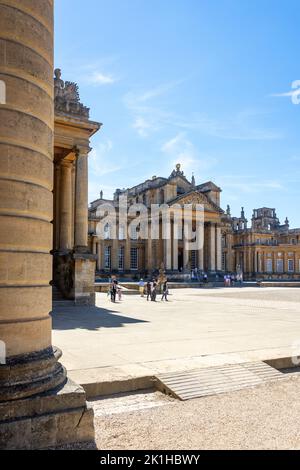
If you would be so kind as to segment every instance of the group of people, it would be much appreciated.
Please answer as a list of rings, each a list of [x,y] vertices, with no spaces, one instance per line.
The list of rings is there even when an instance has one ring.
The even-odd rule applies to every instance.
[[[169,294],[168,283],[166,279],[161,285],[156,278],[150,281],[145,282],[142,278],[139,283],[139,289],[141,297],[143,298],[147,295],[147,301],[151,300],[152,302],[156,302],[157,298],[157,296],[159,293],[159,286],[161,286],[161,292],[162,296],[161,301],[166,300],[164,301],[168,301],[168,296]]]
[[[239,274],[228,274],[224,275],[224,286],[227,287],[232,287],[236,285],[236,284],[240,286],[241,287],[243,283],[243,274],[241,273],[237,273]]]
[[[191,274],[191,279],[192,281],[196,281],[206,283],[208,282],[208,275],[204,272],[199,271],[196,267],[195,269],[192,269]]]
[[[121,301],[122,299],[122,290],[118,280],[113,278],[114,279],[111,279],[109,287],[108,294],[110,297],[112,302],[115,303],[118,296],[118,300]]]

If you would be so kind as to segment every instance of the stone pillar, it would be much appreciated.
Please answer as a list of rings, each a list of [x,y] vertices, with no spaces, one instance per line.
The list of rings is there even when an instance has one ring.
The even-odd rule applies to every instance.
[[[204,269],[204,248],[203,248],[199,250],[198,251],[198,270],[203,271]]]
[[[88,154],[90,149],[79,147],[76,150],[76,185],[75,192],[76,196],[75,201],[76,201],[75,214],[75,247],[77,251],[86,252],[88,251]]]
[[[112,242],[112,252],[111,254],[112,258],[111,262],[112,266],[112,270],[118,270],[119,268],[119,241],[118,239],[114,239]]]
[[[54,247],[55,250],[59,250],[60,242],[60,189],[59,191],[60,185],[60,165],[56,163],[55,167],[54,178],[54,192],[55,196],[54,205],[54,238],[55,242]]]
[[[173,257],[172,266],[174,271],[178,271],[178,255],[179,257],[178,248],[179,248],[178,243],[178,229],[175,217],[174,218],[172,225],[172,253]]]
[[[254,270],[255,276],[258,272],[258,268],[257,257],[258,257],[257,252],[258,251],[254,250]]]
[[[100,271],[102,268],[102,254],[101,245],[101,241],[98,241],[97,246],[97,271]]]
[[[130,234],[127,234],[127,238],[125,246],[125,269],[126,271],[130,271],[131,269],[131,243]]]
[[[60,244],[59,248],[61,251],[70,250],[72,249],[72,162],[62,162],[61,166],[60,191]]]
[[[222,271],[222,238],[221,227],[217,226],[216,231],[216,257],[217,267],[217,271]]]
[[[215,272],[216,268],[216,241],[215,243],[216,237],[216,233],[215,224],[211,223],[209,227],[209,271]]]
[[[166,239],[168,240],[164,240],[164,261],[165,269],[167,270],[171,270],[172,268],[172,246],[171,239]]]
[[[52,307],[52,290],[50,284],[52,277],[52,259],[50,252],[53,247],[53,139],[54,120],[53,101],[53,0],[0,0],[0,79],[6,83],[7,97],[6,104],[0,106],[0,327],[1,354],[0,367],[0,449],[40,448],[82,440],[90,440],[93,434],[92,415],[87,412],[84,390],[66,381],[65,371],[57,360],[60,356],[59,351],[52,347],[50,311]]]
[[[184,271],[188,271],[189,270],[190,252],[187,248],[187,244],[189,243],[184,240],[183,243],[183,259]]]
[[[153,249],[152,240],[151,227],[151,223],[152,222],[148,223],[148,239],[146,242],[146,269],[149,273],[150,274],[152,272],[153,268]]]

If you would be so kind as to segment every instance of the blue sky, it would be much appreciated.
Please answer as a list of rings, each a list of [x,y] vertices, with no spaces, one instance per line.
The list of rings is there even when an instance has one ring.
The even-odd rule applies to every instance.
[[[182,163],[186,176],[191,178],[193,171],[198,184],[210,180],[222,187],[222,208],[229,203],[235,216],[243,205],[250,220],[253,208],[265,206],[275,207],[282,222],[287,215],[293,227],[300,227],[299,195],[300,165],[300,105],[293,104],[290,94],[293,81],[300,80],[300,33],[299,24],[300,6],[299,1],[261,0],[56,0],[56,30],[55,65],[63,70],[63,79],[77,82],[80,87],[81,100],[91,108],[91,119],[104,123],[101,132],[93,138],[89,182],[90,201],[97,198],[102,188],[106,197],[111,196],[115,188],[130,187],[154,175],[169,176],[176,163]]]

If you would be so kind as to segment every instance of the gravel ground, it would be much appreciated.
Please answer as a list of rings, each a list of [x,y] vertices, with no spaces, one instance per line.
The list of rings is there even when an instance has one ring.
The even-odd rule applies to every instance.
[[[159,394],[145,394],[104,399],[93,402],[95,413],[96,441],[98,449],[107,450],[124,450],[139,449],[143,450],[222,449],[300,449],[300,374],[294,374],[282,381],[240,391],[183,402],[179,402]]]

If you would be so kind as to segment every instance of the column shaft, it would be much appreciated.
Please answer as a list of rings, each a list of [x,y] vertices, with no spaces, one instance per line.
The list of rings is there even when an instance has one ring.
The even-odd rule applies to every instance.
[[[87,251],[88,243],[88,149],[78,149],[76,156],[77,157],[76,164],[76,186],[75,191],[76,195],[75,208],[75,247],[80,250]]]
[[[216,233],[216,253],[217,269],[218,271],[222,271],[222,236],[221,227],[217,226]]]
[[[216,237],[216,231],[215,224],[211,223],[209,227],[209,245],[210,249],[209,256],[209,270],[211,271],[215,271],[216,269],[216,241],[215,243]]]
[[[71,250],[72,246],[72,164],[69,162],[63,162],[61,166],[61,173],[60,196],[60,250]]]

